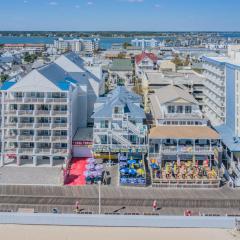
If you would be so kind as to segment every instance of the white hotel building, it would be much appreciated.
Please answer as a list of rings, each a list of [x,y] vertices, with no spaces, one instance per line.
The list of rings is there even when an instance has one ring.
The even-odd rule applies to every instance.
[[[204,74],[206,78],[205,87],[205,114],[210,120],[212,124],[217,130],[220,133],[223,145],[224,159],[226,159],[226,164],[227,169],[231,169],[230,174],[233,180],[232,181],[236,186],[240,186],[240,99],[239,95],[240,91],[240,45],[232,45],[228,47],[228,55],[225,57],[218,57],[214,58],[206,57],[203,58],[204,64]]]
[[[51,166],[65,162],[72,158],[72,140],[78,129],[87,127],[88,121],[87,117],[93,109],[93,104],[91,104],[100,94],[98,89],[101,88],[101,80],[96,77],[90,70],[85,70],[82,60],[72,52],[62,56],[55,62],[38,69],[34,70],[18,81],[11,81],[5,82],[1,88],[2,121],[1,125],[2,133],[2,150],[1,154],[0,165],[13,164],[19,165],[29,163],[35,166],[43,164],[48,164]]]

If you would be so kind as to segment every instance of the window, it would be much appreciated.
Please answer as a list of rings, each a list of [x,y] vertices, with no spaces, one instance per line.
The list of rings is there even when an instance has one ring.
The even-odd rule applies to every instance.
[[[185,113],[191,113],[192,111],[192,107],[190,106],[186,106],[185,109]]]
[[[183,106],[177,106],[177,113],[183,113]]]
[[[168,106],[168,113],[175,113],[175,107],[173,106]]]
[[[121,114],[122,113],[122,109],[119,107],[114,107],[114,114]]]
[[[100,127],[103,128],[108,128],[109,127],[108,122],[107,120],[102,120],[100,123]]]

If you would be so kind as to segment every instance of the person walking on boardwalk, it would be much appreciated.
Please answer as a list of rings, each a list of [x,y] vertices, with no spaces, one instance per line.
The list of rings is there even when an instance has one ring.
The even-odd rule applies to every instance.
[[[153,206],[153,211],[156,211],[157,209],[157,201],[155,199],[153,202],[152,208]]]

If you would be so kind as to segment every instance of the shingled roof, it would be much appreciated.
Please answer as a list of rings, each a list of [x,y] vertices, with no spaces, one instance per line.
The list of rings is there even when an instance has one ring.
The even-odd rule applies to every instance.
[[[156,55],[152,53],[150,53],[144,52],[140,54],[135,57],[136,64],[140,64],[145,58],[148,58],[154,62],[157,62],[158,59]]]

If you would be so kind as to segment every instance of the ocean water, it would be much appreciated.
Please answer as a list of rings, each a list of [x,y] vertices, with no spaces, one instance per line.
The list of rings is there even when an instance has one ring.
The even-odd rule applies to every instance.
[[[8,37],[3,36],[5,37],[0,37],[0,44],[9,43],[15,44],[22,43],[37,43],[52,44],[56,38],[52,37]],[[111,48],[112,44],[115,43],[122,43],[126,42],[131,43],[131,40],[134,38],[100,38],[100,47],[104,49],[108,49]],[[240,38],[240,32],[222,32],[218,33],[218,36],[225,38]],[[165,38],[163,37],[153,37],[158,40],[162,40]],[[176,37],[167,37],[173,39]],[[145,39],[149,39],[149,37],[145,37]],[[68,39],[72,39],[70,38],[65,38]]]
[[[15,44],[32,43],[40,43],[49,44],[53,44],[55,38],[53,37],[0,37],[0,44],[10,43],[11,44]],[[111,48],[112,44],[115,43],[122,43],[126,42],[131,43],[131,40],[134,38],[101,38],[100,41],[100,47],[104,49],[107,49]],[[69,39],[71,39],[70,37]]]

